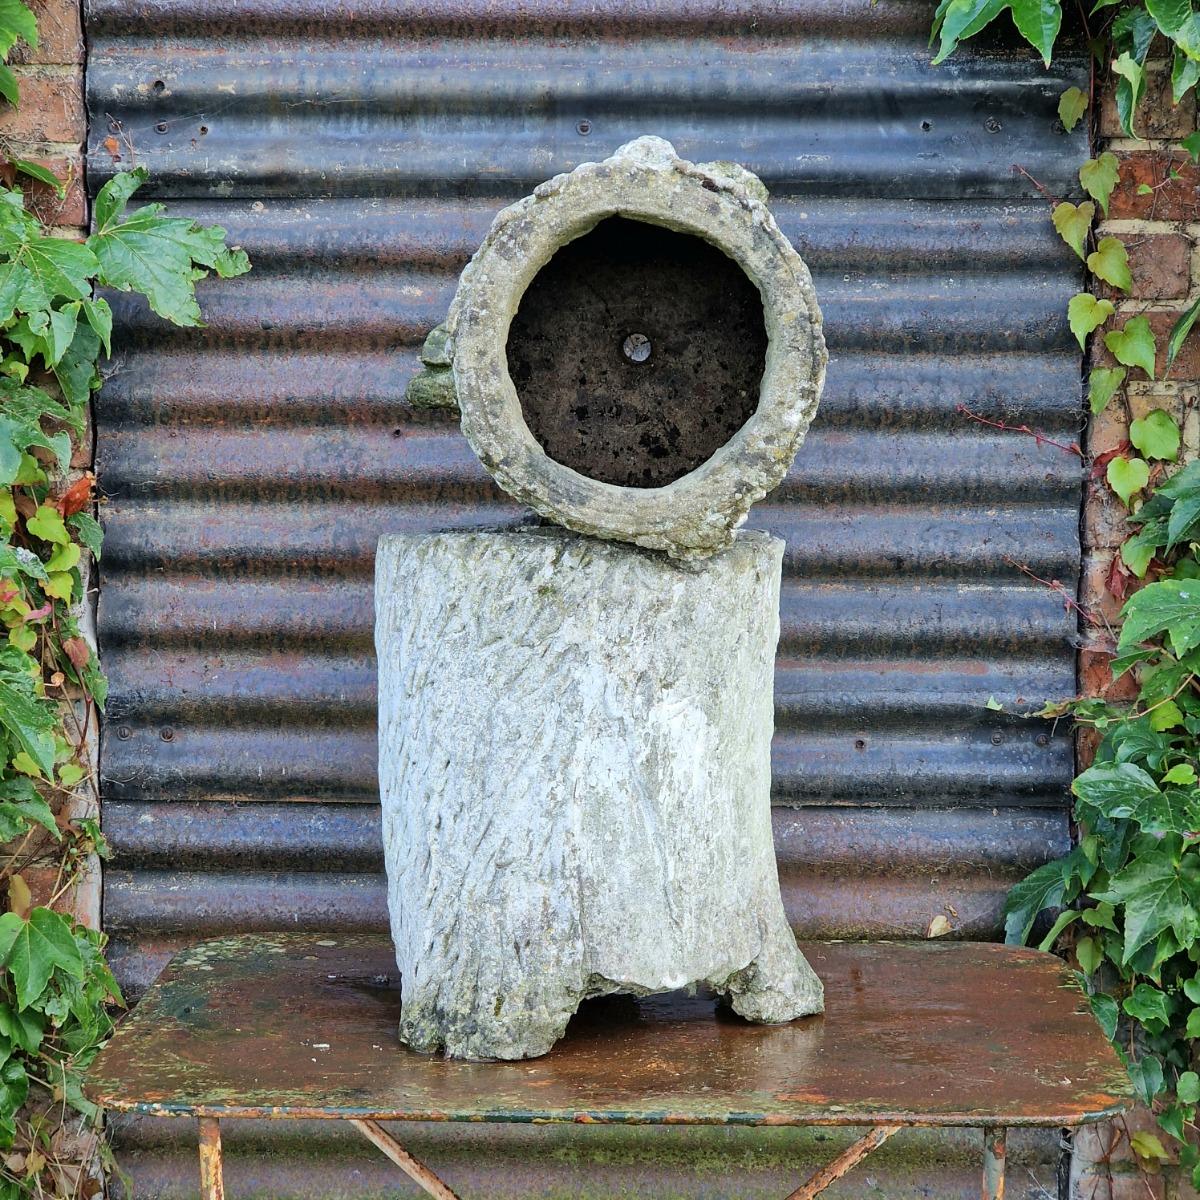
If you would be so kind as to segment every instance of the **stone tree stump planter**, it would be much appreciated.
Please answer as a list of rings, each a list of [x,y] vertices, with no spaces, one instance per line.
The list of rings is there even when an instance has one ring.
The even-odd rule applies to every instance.
[[[759,532],[740,535],[729,548],[689,570],[663,557],[551,529],[383,538],[378,551],[381,775],[388,782],[383,821],[392,926],[403,977],[402,1039],[410,1046],[460,1057],[519,1058],[546,1053],[584,998],[617,992],[645,995],[702,983],[726,995],[736,1011],[753,1020],[778,1023],[820,1009],[821,985],[796,948],[780,899],[770,815],[770,753],[782,542]]]
[[[737,165],[684,163],[663,140],[641,138],[607,160],[555,178],[500,214],[462,279],[446,324],[428,338],[412,402],[460,407],[465,435],[499,485],[561,527],[383,537],[377,554],[376,641],[379,670],[379,767],[392,930],[402,981],[401,1039],[412,1048],[466,1058],[527,1058],[548,1052],[584,998],[618,992],[641,995],[705,984],[749,1020],[776,1023],[822,1010],[823,987],[796,947],[780,898],[770,819],[770,757],[782,542],[762,533],[735,533],[753,503],[783,479],[816,409],[827,355],[808,271],[767,210],[761,183]]]

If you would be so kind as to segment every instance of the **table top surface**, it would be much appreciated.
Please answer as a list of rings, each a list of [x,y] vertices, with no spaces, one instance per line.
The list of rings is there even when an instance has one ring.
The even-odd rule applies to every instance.
[[[611,997],[586,1003],[559,1044],[541,1059],[510,1063],[469,1063],[415,1054],[396,1040],[400,998],[394,956],[386,938],[268,933],[207,942],[175,957],[92,1066],[86,1093],[111,1110],[163,1115],[533,1122],[782,1125],[1070,1126],[1116,1114],[1130,1106],[1129,1081],[1065,964],[1047,953],[990,944],[945,942],[810,943],[801,947],[825,982],[827,1013],[781,1026],[751,1025],[704,996]]]

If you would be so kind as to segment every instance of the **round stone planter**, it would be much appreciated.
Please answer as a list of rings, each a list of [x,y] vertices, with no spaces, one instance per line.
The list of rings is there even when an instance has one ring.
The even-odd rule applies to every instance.
[[[577,532],[665,551],[676,558],[704,557],[727,545],[752,505],[783,480],[816,410],[827,360],[820,314],[807,268],[766,209],[761,182],[739,166],[683,162],[661,138],[640,138],[603,162],[586,164],[546,182],[500,214],[463,275],[447,321],[447,345],[463,430],[484,466],[506,492],[551,520]],[[561,251],[577,255],[552,281],[538,279]],[[602,376],[603,412],[596,415],[596,375]],[[574,426],[591,421],[587,434],[572,441]],[[510,370],[515,361],[522,369],[520,392]]]

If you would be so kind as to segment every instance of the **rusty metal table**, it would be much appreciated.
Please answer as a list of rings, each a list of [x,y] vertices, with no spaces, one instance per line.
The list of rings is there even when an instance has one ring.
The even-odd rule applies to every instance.
[[[199,1118],[201,1187],[205,1200],[223,1197],[220,1120],[232,1118],[319,1118],[347,1120],[432,1196],[457,1200],[448,1186],[404,1150],[379,1122],[426,1121],[868,1127],[868,1132],[787,1198],[810,1200],[903,1127],[971,1126],[983,1131],[982,1196],[989,1200],[1004,1196],[1005,1129],[1020,1126],[1071,1127],[1119,1114],[1131,1104],[1128,1079],[1063,962],[1045,953],[981,943],[809,943],[802,948],[827,985],[827,1014],[780,1026],[752,1026],[701,997],[609,998],[585,1005],[556,1049],[541,1059],[515,1063],[464,1063],[417,1055],[396,1043],[399,995],[390,942],[372,937],[269,934],[210,941],[177,955],[97,1058],[85,1092],[111,1111]]]

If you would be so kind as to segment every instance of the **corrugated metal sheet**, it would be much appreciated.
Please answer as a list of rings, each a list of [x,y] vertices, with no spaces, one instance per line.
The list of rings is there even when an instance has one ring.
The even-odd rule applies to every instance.
[[[832,358],[821,412],[787,481],[750,519],[789,540],[777,691],[776,832],[788,912],[804,935],[921,935],[937,913],[965,936],[993,936],[1006,886],[1065,845],[1070,739],[983,709],[990,694],[1012,706],[1074,691],[1073,624],[1058,598],[1011,566],[1075,587],[1081,464],[1058,449],[966,419],[957,406],[1073,441],[1080,422],[1079,359],[1063,315],[1078,274],[1019,165],[1053,193],[1069,193],[1085,143],[1055,125],[1057,94],[1086,80],[1085,56],[1066,50],[1048,73],[1027,54],[994,47],[928,67],[926,4],[835,0],[575,2],[232,0],[88,0],[90,187],[133,160],[151,168],[148,193],[229,230],[256,264],[250,277],[202,288],[206,331],[167,330],[128,297],[116,297],[119,351],[97,405],[99,473],[108,501],[99,630],[112,693],[103,746],[104,822],[116,854],[105,879],[105,917],[120,975],[137,990],[178,943],[229,929],[384,927],[375,782],[371,585],[373,547],[379,532],[475,525],[518,514],[484,475],[451,420],[409,410],[402,399],[423,334],[443,316],[458,273],[498,208],[543,178],[648,132],[669,137],[687,158],[742,160],[768,182],[780,223],[813,268]],[[602,1193],[711,1195],[722,1184],[671,1151],[647,1148],[655,1167],[596,1175],[584,1141],[578,1168],[524,1167],[523,1143],[492,1131],[476,1151],[433,1146],[431,1156],[478,1153],[539,1195]],[[338,1152],[298,1169],[290,1154],[257,1159],[250,1195],[367,1195],[379,1190],[373,1164],[337,1181]],[[155,1196],[192,1169],[135,1126],[125,1143]],[[974,1192],[951,1149],[925,1158],[938,1196]],[[927,1186],[900,1157],[880,1168],[889,1196]],[[714,1163],[751,1153],[712,1134]]]

